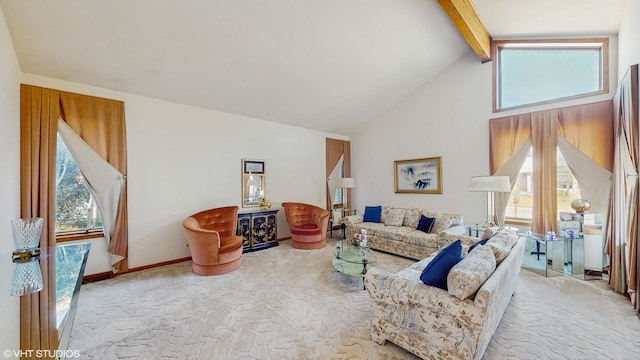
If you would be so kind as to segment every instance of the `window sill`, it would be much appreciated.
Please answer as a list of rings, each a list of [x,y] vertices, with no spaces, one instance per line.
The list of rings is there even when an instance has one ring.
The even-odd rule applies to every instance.
[[[59,243],[71,241],[83,240],[95,238],[100,238],[105,236],[103,231],[100,229],[93,229],[95,230],[81,231],[73,231],[61,233],[56,233],[56,243]]]

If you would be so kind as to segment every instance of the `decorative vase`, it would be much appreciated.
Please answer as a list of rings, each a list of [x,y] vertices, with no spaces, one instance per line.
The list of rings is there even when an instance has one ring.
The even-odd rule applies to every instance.
[[[31,251],[38,248],[43,224],[43,218],[30,218],[26,219],[17,219],[11,220],[14,241],[17,252],[24,252]]]
[[[43,224],[43,218],[29,218],[27,219],[21,219],[11,220],[13,237],[16,249],[13,255],[15,266],[13,277],[11,292],[11,296],[20,296],[37,292],[43,289],[43,280],[39,260],[39,250],[35,250],[39,247],[40,238]]]
[[[20,263],[16,263],[13,278],[11,292],[11,296],[22,296],[28,294],[37,292],[43,289],[43,281],[42,272],[40,266],[40,262],[36,260]]]
[[[576,199],[572,201],[570,206],[577,212],[584,212],[589,210],[591,206],[590,202],[588,200],[584,199]]]

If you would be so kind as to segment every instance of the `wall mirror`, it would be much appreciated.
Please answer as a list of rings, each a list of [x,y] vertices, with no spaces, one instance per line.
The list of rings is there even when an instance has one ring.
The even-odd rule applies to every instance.
[[[246,159],[242,159],[242,207],[258,207],[260,198],[265,198],[266,186],[265,160]]]

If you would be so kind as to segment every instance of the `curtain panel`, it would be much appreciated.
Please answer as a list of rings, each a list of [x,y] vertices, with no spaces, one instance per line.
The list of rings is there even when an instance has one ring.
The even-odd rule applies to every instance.
[[[59,91],[21,85],[21,89],[20,158],[20,182],[21,218],[42,217],[44,221],[39,247],[48,247],[55,246],[55,215],[56,211],[55,194],[55,177],[57,134],[57,120],[60,115],[59,106]],[[56,327],[56,274],[55,257],[39,259],[45,287],[39,292],[20,297],[20,349],[25,350],[56,350],[58,346],[58,337]],[[33,353],[22,358],[35,358],[35,351]]]
[[[331,197],[331,189],[330,189],[327,181],[338,164],[342,159],[344,166],[344,177],[351,177],[350,154],[350,142],[346,141],[329,138],[326,138],[326,177],[325,181],[326,191],[326,206],[327,210],[332,211],[333,209],[333,200]],[[346,189],[346,202],[345,206],[350,206],[351,202],[351,189]]]
[[[615,140],[614,182],[611,200],[612,204],[609,216],[606,251],[610,258],[610,270],[609,283],[615,291],[623,293],[628,292],[636,311],[640,311],[640,301],[638,291],[640,287],[638,273],[638,209],[639,205],[638,190],[639,142],[639,118],[638,65],[633,65],[627,72],[621,81],[613,101],[615,121],[614,128]]]
[[[60,100],[61,118],[97,153],[108,162],[126,178],[127,166],[126,129],[124,103],[120,101],[72,93],[61,92]],[[125,181],[121,194],[114,228],[108,239],[108,251],[111,255],[112,268],[114,273],[127,270],[128,236],[127,186]]]
[[[84,178],[84,181],[99,207],[103,225],[103,231],[106,239],[110,239],[115,230],[115,226],[123,188],[125,183],[124,175],[120,172],[108,162],[89,145],[60,118],[58,119],[58,131],[67,147],[75,159]],[[111,253],[111,265],[116,264],[125,258],[123,256]]]
[[[605,101],[596,103],[548,110],[495,119],[490,120],[490,169],[492,175],[509,175],[513,187],[520,167],[526,157],[526,150],[523,146],[529,138],[533,149],[534,173],[533,183],[534,201],[534,212],[532,218],[532,231],[542,233],[550,229],[557,231],[557,215],[556,178],[558,135],[567,139],[568,143],[582,152],[601,168],[613,169],[612,101]],[[504,214],[510,194],[498,194],[495,211],[499,214]],[[573,169],[571,162],[580,157],[571,157],[567,162],[572,171],[580,165],[574,164]],[[598,186],[610,187],[610,181]],[[607,207],[604,212],[609,212]]]
[[[56,245],[55,223],[56,213],[55,195],[56,191],[56,163],[58,119],[62,118],[77,132],[99,153],[121,172],[126,175],[126,142],[124,122],[124,103],[117,101],[63,92],[56,90],[21,84],[21,125],[20,178],[21,216],[25,218],[32,217],[43,217],[44,223],[39,247],[50,247]],[[56,282],[55,257],[40,261],[44,283],[44,289],[38,293],[22,296],[20,300],[20,345],[22,350],[56,350],[59,344],[56,326]],[[114,232],[109,245],[109,251],[127,257],[126,184]],[[126,260],[115,265],[126,268]]]

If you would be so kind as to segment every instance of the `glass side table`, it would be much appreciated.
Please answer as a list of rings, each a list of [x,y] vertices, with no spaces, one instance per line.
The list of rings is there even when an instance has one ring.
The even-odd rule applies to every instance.
[[[535,244],[535,251],[531,251],[528,255],[525,253],[523,260],[522,267],[548,277],[562,275],[566,275],[585,280],[597,279],[598,277],[585,274],[585,254],[584,247],[585,241],[584,237],[569,238],[564,236],[558,237],[553,240],[548,240],[546,234],[526,233],[519,233],[517,236],[527,238],[528,246],[533,247]]]
[[[518,233],[519,238],[525,238],[527,242],[527,247],[533,250],[529,253],[525,252],[522,263],[522,268],[523,268],[547,277],[563,275],[564,271],[557,271],[553,266],[554,260],[553,255],[554,253],[550,251],[556,243],[561,243],[561,241],[556,239],[552,241],[547,240],[546,234],[541,234],[528,232],[526,233]],[[563,257],[559,258],[561,259],[555,261],[555,263],[564,262]],[[557,256],[558,251],[554,252]]]
[[[75,314],[76,306],[91,244],[90,242],[81,242],[79,243],[65,244],[39,249],[39,256],[30,263],[36,266],[36,267],[41,276],[40,263],[40,259],[50,258],[55,257],[56,267],[56,304],[55,323],[58,333],[59,344],[58,349],[66,350],[69,340]],[[9,280],[19,265],[25,264],[17,264],[12,262],[12,253],[0,254],[0,274],[4,274],[1,284],[5,287],[4,281]],[[11,290],[8,285],[3,291],[9,292]],[[11,286],[21,286],[12,282]]]
[[[332,211],[337,211],[341,213],[341,217],[340,217],[339,221],[338,221],[334,223],[334,221],[333,217],[330,217],[329,221],[330,237],[332,237],[332,233],[335,225],[340,225],[340,227],[342,231],[342,238],[345,239],[346,235],[346,226],[343,221],[342,219],[344,216],[357,215],[357,209],[335,209]]]

